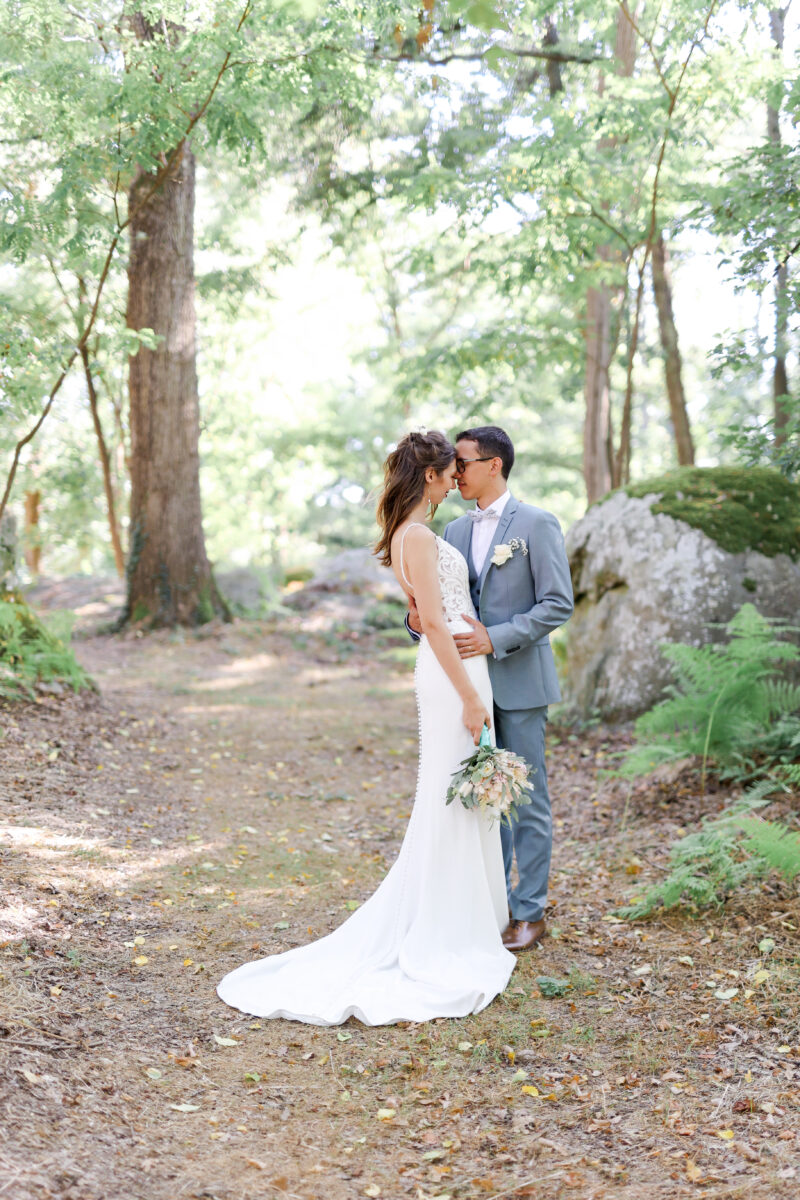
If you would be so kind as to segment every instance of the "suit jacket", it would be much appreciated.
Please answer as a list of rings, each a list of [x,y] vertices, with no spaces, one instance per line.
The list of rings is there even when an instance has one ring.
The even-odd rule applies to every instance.
[[[481,572],[476,572],[471,553],[472,520],[467,514],[447,524],[443,537],[463,554],[469,565],[472,600],[481,622],[486,626],[495,651],[487,660],[496,705],[512,710],[545,706],[562,699],[548,633],[568,620],[573,610],[571,576],[560,526],[554,515],[539,508],[519,502],[512,495],[503,510]],[[527,556],[519,549],[500,567],[491,562],[495,545],[509,543],[514,537],[525,541],[528,551]]]

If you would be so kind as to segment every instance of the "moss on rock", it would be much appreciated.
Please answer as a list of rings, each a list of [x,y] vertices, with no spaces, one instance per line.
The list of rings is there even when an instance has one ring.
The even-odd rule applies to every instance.
[[[683,467],[655,478],[626,486],[624,490],[630,497],[641,498],[654,494],[659,497],[651,506],[651,512],[666,514],[702,531],[724,549],[733,554],[754,550],[768,557],[785,554],[795,560],[800,559],[800,487],[771,468],[720,467],[706,468]]]

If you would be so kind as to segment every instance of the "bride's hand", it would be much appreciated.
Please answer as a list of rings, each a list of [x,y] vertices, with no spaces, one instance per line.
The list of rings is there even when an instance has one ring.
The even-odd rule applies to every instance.
[[[485,707],[477,697],[475,699],[464,703],[462,718],[465,726],[472,736],[474,744],[478,745],[484,725],[491,727],[491,718]]]

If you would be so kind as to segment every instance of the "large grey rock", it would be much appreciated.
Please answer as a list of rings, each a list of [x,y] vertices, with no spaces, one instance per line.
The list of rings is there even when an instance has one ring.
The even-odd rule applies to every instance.
[[[219,589],[235,613],[242,615],[260,614],[272,598],[267,575],[265,571],[249,567],[234,567],[222,570],[215,570],[215,580]]]
[[[18,583],[16,568],[18,548],[16,520],[7,509],[0,520],[0,589],[10,589],[16,587]]]
[[[402,629],[400,606],[405,607],[404,593],[393,572],[380,564],[369,548],[354,548],[322,561],[317,567],[314,577],[301,589],[285,596],[283,604],[308,614],[311,619],[309,626],[322,628],[338,625],[358,628],[371,623],[371,614],[377,605],[398,605],[397,621]]]
[[[567,627],[563,694],[567,705],[585,717],[598,710],[606,720],[625,719],[645,711],[661,698],[671,678],[670,667],[659,650],[661,643],[677,641],[697,645],[724,638],[724,632],[709,625],[727,623],[744,602],[752,602],[764,616],[800,622],[800,567],[785,553],[771,558],[752,550],[734,554],[724,550],[704,532],[668,515],[650,511],[655,496],[633,498],[618,491],[593,507],[568,531],[566,542],[576,599],[575,612]]]

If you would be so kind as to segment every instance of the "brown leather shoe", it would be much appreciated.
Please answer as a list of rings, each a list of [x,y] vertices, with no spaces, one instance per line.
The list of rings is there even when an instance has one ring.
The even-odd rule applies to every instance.
[[[537,944],[546,934],[546,922],[543,918],[535,922],[530,922],[522,920],[512,920],[502,935],[503,946],[514,952],[519,952],[530,948]]]

